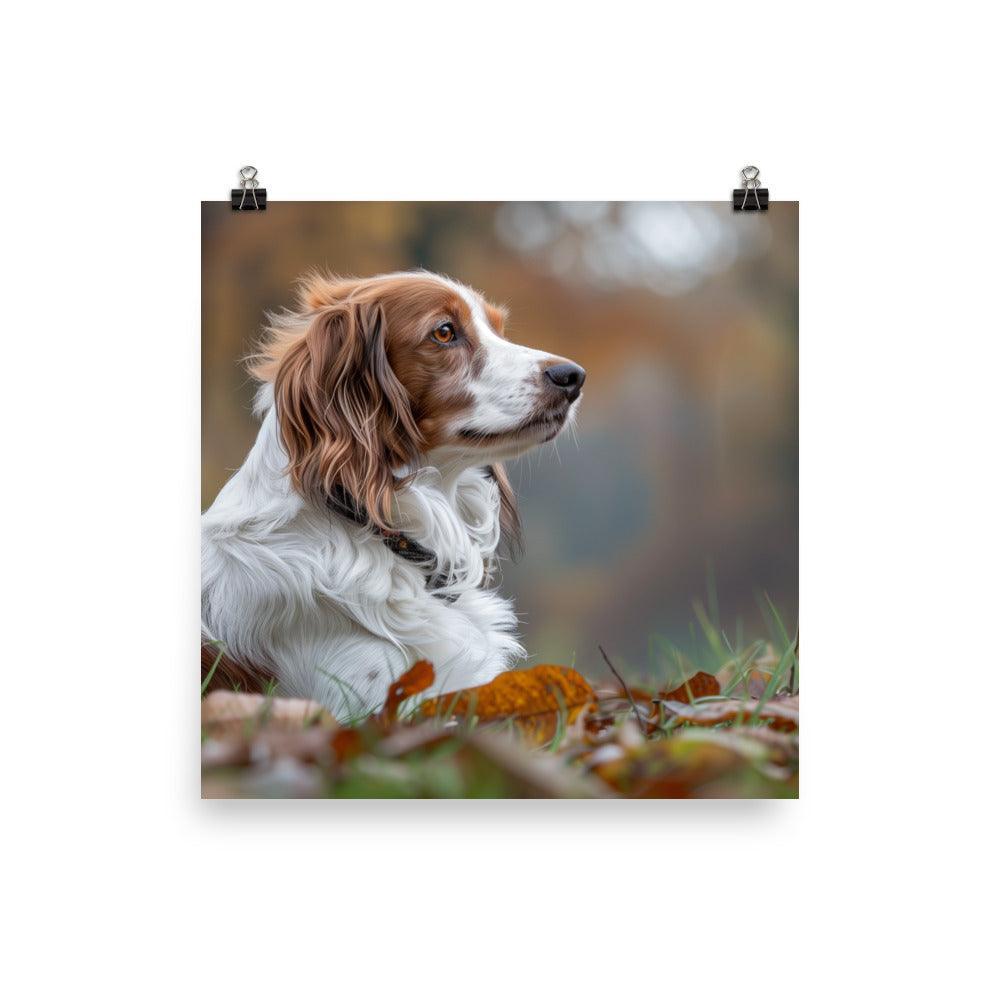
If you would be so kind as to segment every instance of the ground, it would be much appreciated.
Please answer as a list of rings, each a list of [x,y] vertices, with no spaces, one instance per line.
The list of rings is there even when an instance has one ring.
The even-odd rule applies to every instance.
[[[773,613],[773,640],[759,640],[737,651],[730,647],[723,632],[700,615],[705,642],[703,669],[672,646],[667,684],[656,688],[627,680],[602,648],[603,672],[590,678],[571,666],[543,665],[502,675],[489,685],[421,702],[418,696],[433,683],[433,664],[418,662],[389,689],[381,712],[339,724],[315,702],[230,690],[211,690],[212,670],[202,682],[202,729],[203,797],[456,797],[479,798],[534,797],[577,798],[798,797],[798,644]]]

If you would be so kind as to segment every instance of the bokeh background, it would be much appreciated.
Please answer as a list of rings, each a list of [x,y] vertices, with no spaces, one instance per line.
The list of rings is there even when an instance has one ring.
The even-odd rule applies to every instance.
[[[239,363],[260,333],[265,311],[291,305],[293,281],[310,267],[358,276],[419,267],[448,274],[510,308],[509,338],[578,361],[589,373],[576,431],[509,465],[524,521],[526,549],[518,563],[505,563],[502,589],[515,597],[531,662],[571,663],[601,671],[598,642],[633,676],[662,676],[664,643],[689,651],[701,641],[695,622],[701,609],[722,627],[733,647],[766,632],[762,607],[770,599],[791,632],[797,624],[798,604],[798,204],[772,202],[767,214],[737,214],[725,203],[271,203],[264,213],[233,213],[227,202],[202,204],[203,337],[202,342],[202,503],[205,508],[245,455],[257,432],[250,410],[253,387]]]

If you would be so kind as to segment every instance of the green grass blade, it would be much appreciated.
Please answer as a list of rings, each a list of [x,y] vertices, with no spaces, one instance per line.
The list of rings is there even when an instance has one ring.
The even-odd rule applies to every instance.
[[[784,675],[786,667],[794,656],[794,645],[790,644],[785,650],[778,665],[764,690],[750,719],[750,724],[756,724],[765,705],[774,695]]]
[[[220,641],[215,641],[215,644],[219,647],[219,651],[208,673],[202,682],[201,687],[201,696],[204,697],[208,687],[224,654],[224,644]]]

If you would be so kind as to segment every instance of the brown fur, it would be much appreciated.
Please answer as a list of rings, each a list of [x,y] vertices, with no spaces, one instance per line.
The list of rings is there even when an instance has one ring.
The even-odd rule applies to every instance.
[[[514,491],[503,463],[496,463],[489,467],[489,471],[498,487],[500,499],[500,520],[501,532],[506,540],[510,556],[517,556],[523,548],[521,524]]]
[[[208,682],[204,693],[216,690],[239,691],[250,693],[263,693],[269,686],[275,684],[275,678],[267,671],[260,668],[241,665],[223,653],[220,657],[219,644],[202,639],[201,648],[201,665],[202,683]]]
[[[507,315],[505,309],[486,302],[483,302],[484,310],[491,327],[498,336],[504,337],[504,327]]]
[[[445,285],[419,274],[370,279],[345,279],[312,272],[299,286],[299,311],[275,319],[258,354],[252,360],[251,371],[259,380],[273,382],[281,436],[289,458],[289,471],[294,487],[304,495],[324,500],[339,485],[364,504],[373,523],[388,529],[394,491],[403,484],[391,470],[417,463],[420,455],[449,442],[446,428],[471,402],[464,383],[484,362],[466,301]],[[502,528],[514,548],[519,544],[520,530],[514,494],[502,465],[490,469],[500,491]],[[445,321],[453,323],[461,336],[454,346],[442,348],[429,341],[429,332]],[[484,310],[494,330],[501,336],[505,314],[500,308],[483,302]]]

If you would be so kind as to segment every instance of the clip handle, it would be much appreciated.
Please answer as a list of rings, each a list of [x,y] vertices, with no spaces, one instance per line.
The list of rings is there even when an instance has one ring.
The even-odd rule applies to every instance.
[[[231,189],[231,206],[234,211],[265,211],[267,206],[267,193],[265,188],[260,188],[257,178],[257,168],[253,166],[244,166],[239,170],[240,182],[240,188]]]
[[[733,190],[733,211],[766,211],[768,207],[768,188],[761,188],[760,172],[759,168],[753,165],[748,165],[741,170],[742,187]]]

